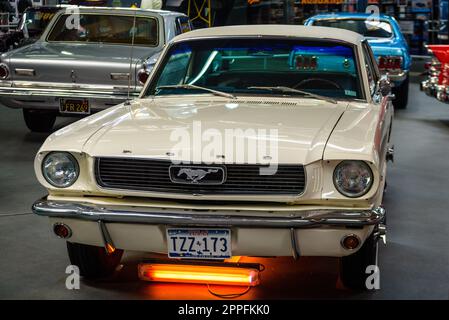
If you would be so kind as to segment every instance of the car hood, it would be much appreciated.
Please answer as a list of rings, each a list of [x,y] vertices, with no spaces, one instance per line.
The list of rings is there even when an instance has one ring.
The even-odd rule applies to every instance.
[[[232,162],[261,163],[257,160],[267,156],[280,163],[306,164],[322,159],[326,143],[338,121],[348,106],[348,102],[339,102],[335,104],[319,100],[306,98],[298,99],[272,98],[240,98],[233,100],[205,95],[192,95],[179,98],[163,98],[134,100],[129,106],[121,105],[109,109],[66,127],[49,137],[41,151],[58,150],[72,150],[86,153],[92,156],[112,157],[167,158],[175,160],[211,162]],[[226,134],[235,134],[234,137],[245,137],[245,147],[251,142],[257,141],[257,159],[251,158],[250,148],[238,149],[237,143],[230,147],[226,138]],[[222,141],[222,149],[217,148],[206,152],[216,137]],[[261,149],[264,144],[267,149]]]

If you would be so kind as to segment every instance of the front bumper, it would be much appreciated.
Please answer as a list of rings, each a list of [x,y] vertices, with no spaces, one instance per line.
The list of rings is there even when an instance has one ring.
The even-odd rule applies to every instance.
[[[155,224],[212,227],[248,227],[271,228],[301,228],[326,225],[353,227],[360,227],[377,224],[382,221],[386,210],[380,207],[372,210],[345,210],[323,209],[300,211],[296,213],[290,213],[289,216],[276,217],[274,212],[272,216],[240,213],[236,215],[231,215],[225,212],[215,212],[195,213],[193,209],[189,214],[184,210],[167,210],[163,208],[147,210],[143,208],[114,206],[107,206],[47,200],[39,200],[33,204],[32,210],[35,214],[43,216],[67,218],[73,218],[83,220],[111,222]]]
[[[355,234],[363,243],[377,224],[381,223],[385,215],[385,210],[380,207],[370,210],[342,209],[323,209],[289,212],[288,215],[275,212],[247,212],[243,211],[237,212],[174,209],[118,206],[119,205],[101,205],[48,200],[43,199],[34,203],[32,209],[35,214],[49,217],[52,224],[63,223],[70,227],[72,234],[68,241],[100,246],[111,245],[120,249],[163,253],[167,252],[165,229],[172,226],[187,227],[231,228],[233,254],[249,256],[296,256],[300,255],[315,256],[344,256],[356,252],[344,249],[340,244],[341,239],[348,234]]]

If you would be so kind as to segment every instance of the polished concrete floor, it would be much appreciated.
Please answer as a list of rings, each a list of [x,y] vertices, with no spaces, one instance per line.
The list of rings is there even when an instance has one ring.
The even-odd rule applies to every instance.
[[[292,258],[277,258],[257,260],[265,265],[261,285],[244,294],[241,299],[270,299],[274,298],[293,299],[315,298],[360,299],[449,299],[449,105],[442,104],[420,92],[417,83],[412,83],[410,90],[410,103],[408,109],[396,113],[393,136],[396,148],[395,164],[390,165],[385,206],[388,211],[388,244],[380,247],[381,290],[359,293],[343,289],[337,279],[337,260],[330,258],[302,258],[295,262]],[[36,181],[33,169],[33,157],[47,135],[30,133],[23,123],[21,111],[0,107],[0,299],[215,299],[204,285],[152,284],[139,281],[136,275],[136,263],[143,257],[138,253],[130,253],[124,258],[123,267],[112,279],[95,282],[82,281],[80,290],[67,290],[65,286],[66,277],[65,270],[69,262],[65,248],[65,243],[50,234],[46,219],[30,214],[30,207],[34,200],[45,195],[45,191]],[[226,293],[240,292],[241,288],[213,287],[214,292]],[[62,119],[58,123],[59,128],[72,120]]]

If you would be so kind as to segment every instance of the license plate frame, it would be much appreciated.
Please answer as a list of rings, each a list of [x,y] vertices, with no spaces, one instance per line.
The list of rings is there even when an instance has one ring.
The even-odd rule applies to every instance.
[[[176,259],[195,259],[218,260],[228,259],[232,257],[232,247],[231,229],[216,228],[181,228],[171,227],[166,229],[167,249],[167,254],[169,258]],[[178,237],[175,239],[172,237]]]
[[[87,115],[91,114],[90,104],[88,99],[66,98],[60,98],[59,101],[59,112],[62,114],[70,114]]]

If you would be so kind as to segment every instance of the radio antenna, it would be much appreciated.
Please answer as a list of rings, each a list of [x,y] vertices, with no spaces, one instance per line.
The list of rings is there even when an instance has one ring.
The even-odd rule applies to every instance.
[[[133,61],[133,57],[134,45],[136,29],[136,10],[134,10],[133,25],[131,30],[132,34],[131,45],[130,56],[130,60],[128,78],[128,82],[127,99],[125,103],[126,105],[130,105],[130,99],[131,81],[132,69]]]

